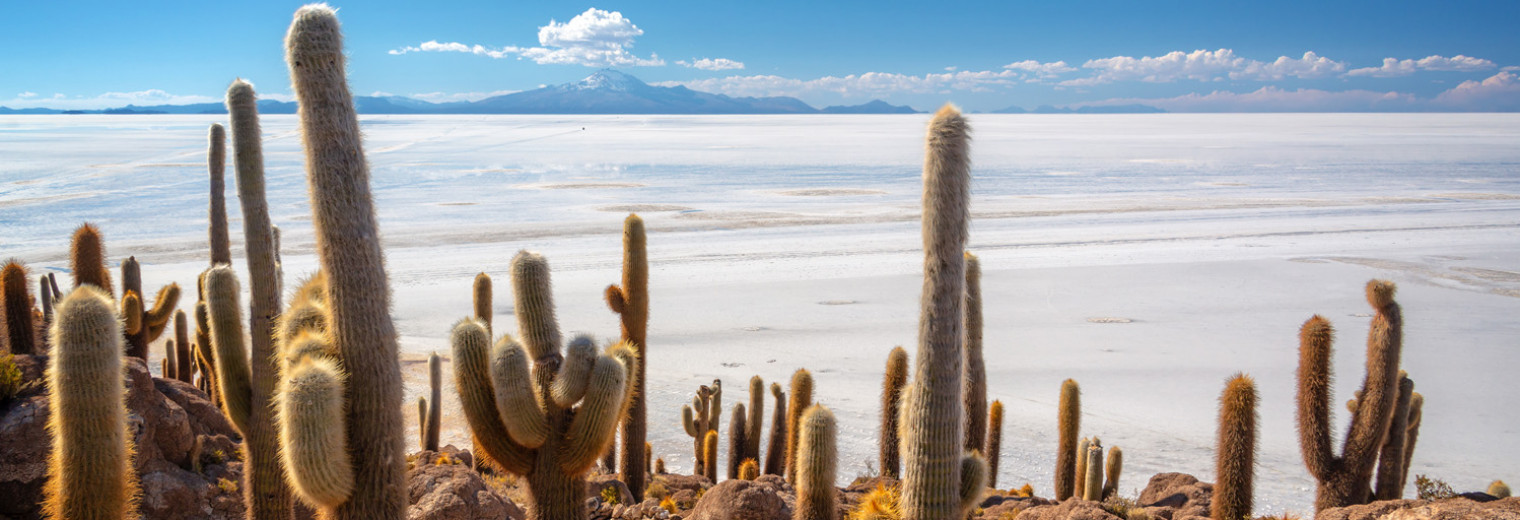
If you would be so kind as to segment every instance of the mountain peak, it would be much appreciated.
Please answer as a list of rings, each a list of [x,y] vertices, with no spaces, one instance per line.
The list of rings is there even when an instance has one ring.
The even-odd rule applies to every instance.
[[[571,90],[605,90],[625,92],[634,90],[648,86],[644,82],[632,76],[613,69],[603,69],[596,72],[576,83],[565,85]]]

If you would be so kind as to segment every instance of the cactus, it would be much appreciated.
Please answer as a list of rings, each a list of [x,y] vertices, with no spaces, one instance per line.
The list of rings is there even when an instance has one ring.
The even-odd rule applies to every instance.
[[[1375,311],[1368,335],[1366,372],[1341,457],[1336,457],[1332,450],[1330,411],[1330,364],[1333,333],[1329,322],[1317,315],[1305,322],[1300,332],[1300,359],[1298,371],[1297,418],[1301,450],[1307,469],[1317,479],[1316,510],[1368,503],[1374,466],[1393,417],[1398,391],[1398,369],[1402,340],[1400,308],[1393,298],[1396,287],[1392,282],[1373,280],[1366,285],[1366,298]]]
[[[1401,499],[1403,490],[1404,453],[1409,422],[1410,403],[1414,388],[1414,382],[1404,372],[1400,371],[1397,397],[1387,435],[1380,452],[1374,491],[1375,500],[1392,500]]]
[[[1250,517],[1252,511],[1255,452],[1257,444],[1256,419],[1257,393],[1254,380],[1243,374],[1237,374],[1228,381],[1220,399],[1218,442],[1216,452],[1216,472],[1217,478],[1211,508],[1211,517],[1215,520],[1237,520]]]
[[[744,403],[739,403],[734,406],[731,418],[731,427],[729,433],[729,457],[727,467],[727,479],[734,479],[738,477],[740,463],[745,460],[747,455],[745,447],[747,443],[746,435],[748,430],[746,423],[747,417],[746,409]]]
[[[833,413],[824,405],[811,405],[806,411],[800,425],[799,442],[797,453],[796,490],[797,500],[793,520],[838,520],[835,482],[837,465],[837,425]]]
[[[965,450],[985,450],[987,411],[986,372],[982,351],[983,322],[980,283],[981,270],[978,257],[970,252],[965,252],[966,283],[964,317],[964,363],[962,380],[965,421]]]
[[[174,340],[167,340],[164,345],[165,349],[165,356],[162,360],[162,378],[167,379],[179,379],[179,367],[177,363],[177,351]]]
[[[738,476],[737,478],[743,480],[756,480],[759,476],[759,465],[757,459],[749,458],[751,459],[746,459],[739,465]]]
[[[114,297],[109,271],[105,265],[105,253],[100,231],[96,226],[90,223],[85,223],[77,228],[72,238],[70,253],[70,266],[75,288],[85,284],[94,285]]]
[[[898,433],[899,410],[902,391],[907,381],[908,357],[905,349],[897,345],[889,354],[883,382],[881,420],[879,446],[879,460],[882,476],[897,478],[901,476],[900,439]]]
[[[697,395],[689,406],[682,406],[682,420],[684,432],[694,439],[694,460],[693,475],[705,475],[704,464],[705,458],[703,445],[706,432],[710,430],[710,402],[712,391],[710,387],[704,385],[699,388]]]
[[[49,332],[53,319],[55,302],[61,300],[62,295],[57,286],[55,277],[52,272],[44,276],[39,277],[39,298],[42,309],[42,319],[37,330],[39,333],[34,337],[36,341],[34,349],[35,353],[45,355],[50,352],[50,343]]]
[[[208,130],[208,147],[207,160],[210,183],[208,241],[210,253],[210,265],[232,264],[225,200],[225,183],[224,179],[226,146],[224,129],[221,124],[213,123]]]
[[[344,387],[344,429],[356,479],[350,497],[326,515],[336,520],[395,520],[403,518],[406,504],[404,432],[402,428],[402,389],[396,331],[389,313],[390,293],[369,184],[369,173],[351,93],[346,85],[346,69],[339,23],[334,10],[322,3],[301,7],[295,14],[285,41],[304,145],[318,260],[328,282],[331,342],[347,377]]]
[[[758,462],[761,456],[760,445],[764,431],[763,422],[765,395],[765,387],[762,379],[757,375],[750,378],[749,391],[749,404],[746,409],[748,414],[744,424],[744,445],[740,460],[753,459]]]
[[[221,396],[220,383],[217,378],[218,369],[215,362],[215,349],[211,339],[209,315],[209,304],[204,300],[203,274],[199,279],[202,286],[198,292],[201,296],[194,309],[194,316],[196,327],[195,331],[197,356],[202,364],[200,371],[208,386],[208,395],[217,406],[225,410],[224,402]]]
[[[182,311],[177,310],[175,314],[175,337],[174,342],[177,367],[177,376],[180,381],[187,383],[193,383],[193,377],[196,372],[196,365],[192,358],[192,349],[189,338],[188,329],[188,322],[186,314]]]
[[[1082,499],[1092,501],[1101,501],[1103,485],[1103,475],[1100,470],[1103,466],[1103,451],[1101,446],[1096,443],[1089,445],[1086,454],[1086,466],[1088,470],[1085,474],[1085,480],[1083,488]]]
[[[146,360],[149,352],[149,344],[156,340],[166,329],[177,305],[180,293],[179,285],[173,283],[161,288],[151,309],[141,299],[143,295],[141,281],[140,267],[134,256],[121,263],[123,296],[122,310],[129,325],[126,336],[128,355]],[[137,299],[137,304],[134,308],[127,305],[126,299]],[[137,327],[132,327],[133,322],[141,325]]]
[[[1123,465],[1122,460],[1123,452],[1118,446],[1114,446],[1109,449],[1107,457],[1105,461],[1105,481],[1102,492],[1101,499],[1105,501],[1116,496]]]
[[[132,462],[133,453],[132,440],[128,433],[123,362],[123,331],[111,296],[92,282],[75,289],[58,304],[56,320],[50,332],[54,352],[49,361],[47,383],[52,405],[47,427],[54,438],[42,506],[44,517],[56,519],[106,519],[137,518],[137,481]]]
[[[456,384],[467,420],[484,452],[508,472],[525,476],[531,495],[530,519],[584,518],[585,475],[614,438],[617,422],[632,399],[627,377],[635,363],[636,351],[626,342],[618,342],[599,355],[590,337],[580,336],[572,340],[561,355],[559,327],[555,319],[548,262],[541,256],[524,250],[512,258],[512,280],[519,333],[517,339],[504,334],[487,356],[489,333],[480,321],[468,318],[457,323],[452,333]],[[580,383],[565,380],[574,376],[585,380]]]
[[[1423,397],[1420,393],[1414,392],[1411,397],[1408,424],[1405,441],[1404,458],[1399,480],[1399,488],[1403,489],[1407,481],[1422,417]]]
[[[492,319],[494,315],[492,293],[492,281],[488,274],[481,272],[475,276],[472,287],[473,316],[485,325],[488,331],[491,330]]]
[[[718,459],[718,432],[714,430],[708,430],[704,436],[702,458],[703,462],[704,476],[712,483],[718,483],[717,463]]]
[[[442,374],[441,359],[435,351],[429,355],[428,362],[430,392],[424,429],[421,433],[423,440],[423,449],[429,451],[438,451],[441,425],[441,384]]]
[[[215,355],[215,364],[219,373],[217,377],[224,412],[232,423],[245,437],[249,435],[250,427],[248,423],[253,406],[250,369],[242,324],[242,314],[239,295],[240,287],[235,273],[230,266],[220,265],[207,271],[205,287],[207,312]]]
[[[787,482],[792,486],[796,487],[797,454],[802,416],[812,404],[812,396],[813,380],[810,372],[805,369],[798,369],[793,375],[790,384],[790,401],[788,405],[789,413],[787,417],[787,436],[785,474]]]
[[[647,357],[646,339],[649,307],[648,282],[648,266],[645,229],[642,219],[637,214],[631,214],[625,219],[623,235],[624,253],[621,285],[607,286],[605,297],[609,308],[619,315],[622,340],[632,345],[636,352],[638,361],[630,374],[630,383],[634,397],[627,413],[620,422],[622,453],[619,466],[619,477],[628,487],[634,498],[643,497],[645,487],[644,476],[647,468],[639,454],[639,447],[645,443],[647,435],[646,372],[644,361]]]
[[[1067,378],[1062,385],[1058,407],[1058,450],[1054,485],[1057,500],[1064,500],[1073,496],[1078,478],[1077,473],[1078,435],[1080,428],[1080,389],[1076,381]]]
[[[988,465],[988,471],[987,475],[988,487],[996,488],[998,472],[1000,463],[1003,415],[1003,406],[1000,400],[994,400],[990,406],[985,457]]]
[[[428,422],[427,416],[428,414],[428,405],[426,397],[420,396],[417,399],[419,434],[419,450],[426,451],[426,433]]]
[[[289,482],[295,493],[313,506],[327,510],[338,508],[352,497],[356,486],[352,462],[345,435],[343,410],[344,374],[335,361],[325,356],[307,356],[296,360],[283,376],[277,397],[281,420],[280,439],[284,464],[288,470]]]
[[[1511,489],[1501,480],[1495,480],[1487,487],[1486,494],[1487,494],[1497,498],[1509,498],[1511,495]]]
[[[923,175],[924,182],[922,228],[925,256],[917,361],[914,379],[904,393],[901,409],[901,448],[903,452],[902,510],[907,520],[945,519],[964,515],[982,491],[969,485],[985,482],[985,461],[974,455],[968,457],[964,452],[962,383],[964,306],[966,276],[964,250],[968,232],[970,171],[969,126],[954,105],[946,105],[929,121]]]
[[[1087,454],[1089,449],[1093,443],[1093,439],[1083,437],[1078,443],[1076,450],[1077,455],[1075,470],[1075,479],[1076,485],[1073,496],[1079,499],[1085,498],[1085,490],[1087,475]]]
[[[714,379],[710,388],[712,391],[708,402],[709,408],[708,416],[709,420],[708,427],[710,431],[720,431],[721,416],[723,411],[722,404],[722,385],[721,380]]]
[[[25,267],[16,259],[7,260],[0,270],[0,312],[0,323],[3,327],[4,336],[0,338],[0,352],[8,352],[12,354],[31,354],[38,353],[32,310],[32,300],[29,292],[29,283]]]
[[[663,458],[657,458],[654,463],[654,469],[653,474],[658,475],[666,474],[666,470],[665,465]]]
[[[769,441],[766,452],[765,474],[774,475],[781,475],[785,474],[786,428],[788,413],[786,405],[787,397],[778,383],[771,383],[770,391],[775,401],[773,409]]]

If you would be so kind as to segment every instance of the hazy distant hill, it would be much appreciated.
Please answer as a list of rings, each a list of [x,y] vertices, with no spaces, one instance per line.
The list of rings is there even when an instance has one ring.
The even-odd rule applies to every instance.
[[[1131,114],[1166,113],[1163,109],[1141,104],[1133,104],[1129,105],[1099,106],[1083,106],[1075,109],[1063,107],[1059,108],[1048,105],[1042,105],[1031,111],[1018,106],[1010,106],[1002,109],[991,111],[991,113],[1002,114],[1023,114],[1027,113],[1040,114]]]
[[[821,110],[822,113],[837,114],[904,114],[921,113],[909,106],[895,106],[878,99],[860,105],[848,106],[830,106]]]

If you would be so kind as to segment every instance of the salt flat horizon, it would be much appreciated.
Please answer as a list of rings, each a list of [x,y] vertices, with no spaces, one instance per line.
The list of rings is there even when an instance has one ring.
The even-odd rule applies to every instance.
[[[1000,488],[1031,484],[1049,496],[1055,455],[1055,404],[1061,380],[1074,377],[1083,385],[1083,431],[1127,452],[1121,492],[1131,496],[1155,472],[1184,471],[1211,482],[1217,399],[1226,378],[1241,370],[1255,377],[1261,396],[1256,512],[1312,511],[1313,486],[1299,456],[1293,416],[1298,324],[1318,312],[1337,326],[1335,398],[1343,402],[1360,383],[1368,313],[1361,286],[1372,277],[1396,281],[1405,318],[1404,366],[1428,402],[1411,473],[1441,478],[1460,490],[1477,490],[1520,469],[1520,453],[1495,448],[1520,430],[1520,420],[1502,411],[1520,392],[1504,367],[1516,361],[1520,293],[1520,114],[1175,114],[1103,116],[974,114],[971,249],[982,258],[988,395],[1007,404]],[[373,116],[362,118],[401,344],[407,359],[448,352],[447,332],[470,308],[470,279],[479,271],[497,278],[497,323],[511,323],[506,263],[519,248],[543,251],[552,266],[561,328],[616,338],[617,320],[601,301],[602,288],[619,280],[621,218],[636,211],[648,222],[651,271],[650,438],[672,471],[689,471],[691,443],[679,426],[679,410],[699,385],[721,377],[734,404],[752,374],[780,383],[804,366],[816,375],[815,401],[831,405],[840,419],[841,478],[848,480],[874,460],[880,380],[887,351],[897,344],[914,351],[922,257],[918,220],[923,126],[929,114],[890,116]],[[143,263],[144,286],[192,281],[206,259],[206,127],[219,116],[0,116],[0,257],[21,257],[35,272],[66,269],[67,236],[82,221],[101,224],[112,264],[133,254]],[[315,267],[301,153],[294,116],[265,116],[263,123],[270,216],[282,230],[287,289]],[[452,389],[446,389],[445,443],[468,444]],[[241,220],[234,189],[228,189],[235,264],[241,264]],[[411,362],[407,398],[419,396],[427,381]]]

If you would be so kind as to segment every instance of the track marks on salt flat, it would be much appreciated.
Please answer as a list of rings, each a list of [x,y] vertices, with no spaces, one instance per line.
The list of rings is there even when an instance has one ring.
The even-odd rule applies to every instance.
[[[1297,258],[1291,260],[1302,262],[1333,262],[1401,273],[1423,283],[1443,287],[1510,297],[1520,298],[1520,272],[1515,272],[1454,264],[1462,258],[1441,256],[1424,257],[1424,262],[1362,257],[1340,256]]]

